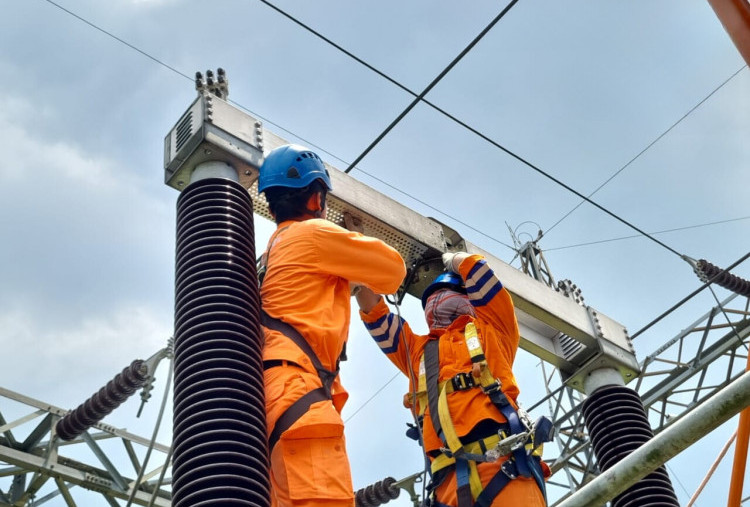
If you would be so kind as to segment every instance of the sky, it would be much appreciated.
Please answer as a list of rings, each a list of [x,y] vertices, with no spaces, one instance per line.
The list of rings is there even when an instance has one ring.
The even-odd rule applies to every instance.
[[[257,0],[218,0],[208,4],[194,0],[6,0],[0,20],[0,220],[0,344],[4,353],[0,386],[62,408],[74,408],[136,358],[147,358],[167,345],[173,322],[175,209],[178,192],[164,184],[163,151],[164,138],[197,95],[191,78],[195,72],[224,67],[230,81],[229,98],[283,138],[313,147],[330,164],[343,170],[412,102],[412,96]],[[750,71],[705,0],[539,2],[522,0],[426,95],[427,99],[519,157],[515,158],[422,103],[416,106],[349,174],[420,213],[450,225],[468,240],[515,267],[511,228],[523,242],[545,233],[540,243],[555,279],[571,279],[581,288],[586,303],[635,332],[702,284],[679,255],[706,259],[719,266],[728,266],[749,251]],[[279,0],[274,4],[412,91],[422,92],[503,8],[505,3],[476,0],[468,7],[443,0],[361,2]],[[343,415],[355,489],[390,476],[400,479],[420,471],[423,462],[417,445],[403,435],[410,416],[400,403],[407,383],[371,342],[355,315],[342,379],[351,396]],[[667,464],[681,504],[685,505],[737,424],[736,417]],[[705,291],[634,341],[639,361],[711,308],[714,295]],[[138,401],[131,400],[104,421],[150,438],[167,374],[161,368],[152,400],[137,419]],[[530,406],[545,394],[539,360],[521,350],[516,365],[523,405]],[[725,503],[731,454],[722,463],[695,506]],[[417,332],[426,331],[418,302],[409,296],[400,310]],[[657,243],[587,202],[543,173],[592,199],[602,207],[657,239]],[[273,228],[267,220],[256,216],[256,250],[262,251]],[[169,413],[160,428],[159,441],[168,443],[171,430]],[[1,398],[3,415],[24,411]],[[102,497],[75,491],[94,505],[104,505]],[[750,279],[750,262],[736,267],[736,274]],[[392,505],[411,505],[404,492]]]

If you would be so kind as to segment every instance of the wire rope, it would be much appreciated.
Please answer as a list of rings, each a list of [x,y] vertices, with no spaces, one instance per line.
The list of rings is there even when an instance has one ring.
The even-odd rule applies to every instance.
[[[490,138],[422,98],[464,57],[508,11],[519,0],[512,0],[501,12],[428,86],[422,93],[416,96],[415,100],[362,154],[355,159],[344,172],[350,172],[355,166],[420,100],[433,107],[499,149],[582,199],[608,215],[671,252],[681,257],[681,253],[650,235],[633,224],[617,215],[566,184],[498,143]],[[63,7],[52,0],[44,0],[63,11],[142,54],[155,62],[192,81],[190,77],[108,31],[101,28],[82,17]],[[266,0],[259,1],[273,8],[302,27],[310,31],[322,39],[382,76],[386,75],[342,48],[317,32],[311,29]],[[296,135],[257,114],[252,114],[272,124],[297,137]],[[394,82],[401,88],[415,94],[391,78],[387,78],[390,82]],[[480,233],[508,247],[510,246],[484,233]],[[449,214],[441,213],[453,219]]]
[[[743,262],[750,256],[750,252],[749,252],[710,279],[667,310],[658,316],[631,336],[631,340],[636,338],[657,323],[688,301],[693,297],[704,290],[724,273],[729,271]]]
[[[735,218],[681,227],[651,232],[649,234],[654,235],[680,231],[716,225],[738,221],[750,219],[750,216],[744,216]],[[546,252],[593,245],[629,239],[640,238],[642,235],[631,235],[607,239],[564,246],[559,247],[545,248]]]
[[[735,72],[689,110],[680,118],[659,135],[650,143],[589,194],[588,197],[591,197],[639,158],[647,151],[664,137],[678,125],[696,110],[720,89],[726,85],[731,80],[739,74],[748,65],[744,65]],[[542,237],[547,234],[580,207],[586,201],[581,201],[550,227],[543,232]]]
[[[155,445],[170,390],[173,372],[173,361],[170,356],[169,363],[168,373],[164,391],[164,395],[161,402],[160,408],[152,435],[143,463],[140,468],[138,475],[133,485],[126,507],[130,507],[136,495],[139,486],[147,466],[153,449]],[[155,486],[154,494],[159,490],[162,478]],[[165,470],[168,465],[169,459],[168,457],[163,466]]]
[[[473,49],[476,45],[509,11],[519,0],[511,0],[501,12],[470,42],[438,75],[410,104],[402,113],[397,116],[392,122],[350,165],[344,172],[348,173],[414,108],[431,89],[438,84],[459,62],[466,54]]]
[[[348,422],[367,405],[390,384],[399,376],[400,372],[397,372],[387,381],[372,395],[365,401],[350,415],[344,420],[344,424]]]

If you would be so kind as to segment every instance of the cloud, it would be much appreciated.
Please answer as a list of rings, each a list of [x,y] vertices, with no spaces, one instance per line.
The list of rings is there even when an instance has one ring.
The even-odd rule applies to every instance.
[[[12,350],[13,361],[6,361],[3,370],[4,386],[64,408],[72,407],[85,400],[136,359],[146,359],[166,346],[172,329],[161,315],[148,308],[136,306],[124,307],[112,314],[82,317],[69,327],[50,328],[41,323],[40,315],[28,306],[4,300],[0,317],[0,342],[6,351]],[[99,379],[98,383],[92,383],[92,379]]]
[[[55,116],[55,111],[42,109],[20,98],[7,96],[0,99],[0,145],[5,156],[0,168],[0,217],[0,233],[6,240],[0,256],[3,285],[0,289],[0,298],[34,301],[38,307],[44,307],[45,315],[85,308],[93,312],[111,310],[119,301],[140,299],[161,304],[169,304],[173,266],[174,204],[164,197],[150,189],[153,185],[111,159],[90,154],[82,147],[58,141],[46,141],[35,137],[34,131],[18,122],[16,118],[50,118]]]

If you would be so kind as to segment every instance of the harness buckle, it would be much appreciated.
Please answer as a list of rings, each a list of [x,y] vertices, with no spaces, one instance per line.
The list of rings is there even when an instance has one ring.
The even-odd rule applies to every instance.
[[[482,386],[482,389],[485,394],[490,395],[494,394],[501,390],[502,385],[499,379],[495,379],[495,380],[496,381],[491,384],[486,386]]]
[[[453,377],[450,380],[454,391],[465,390],[478,386],[473,377],[470,373],[462,373],[457,374]]]
[[[518,477],[517,469],[514,462],[512,458],[505,461],[501,466],[501,470],[508,478],[512,480]]]
[[[443,454],[449,458],[455,458],[454,454],[453,453],[449,448],[445,447],[441,447],[440,449],[439,447],[439,452]]]

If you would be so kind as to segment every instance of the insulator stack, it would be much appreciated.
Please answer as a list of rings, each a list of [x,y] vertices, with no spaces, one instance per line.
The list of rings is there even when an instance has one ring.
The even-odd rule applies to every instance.
[[[173,464],[173,507],[186,507],[226,505],[268,506],[270,501],[261,346],[260,303],[255,262],[253,207],[247,191],[232,180],[209,177],[190,184],[180,195],[177,202],[176,272],[174,367]]]
[[[359,490],[355,494],[355,499],[356,507],[376,507],[397,498],[400,493],[400,489],[395,485],[396,481],[393,477],[388,477],[384,479]]]
[[[56,425],[56,433],[63,440],[72,440],[97,423],[119,406],[140,388],[144,385],[148,377],[147,365],[141,360],[135,360],[96,393],[72,411],[65,415]]]
[[[750,282],[727,271],[722,272],[723,270],[715,265],[703,259],[697,261],[696,266],[696,271],[698,275],[703,282],[708,282],[718,275],[720,275],[712,282],[718,285],[745,297],[750,297]]]
[[[641,399],[635,391],[623,386],[612,385],[599,388],[584,401],[583,414],[600,470],[606,471],[654,436],[649,423]],[[662,466],[616,497],[611,503],[611,507],[680,507],[666,469]]]

